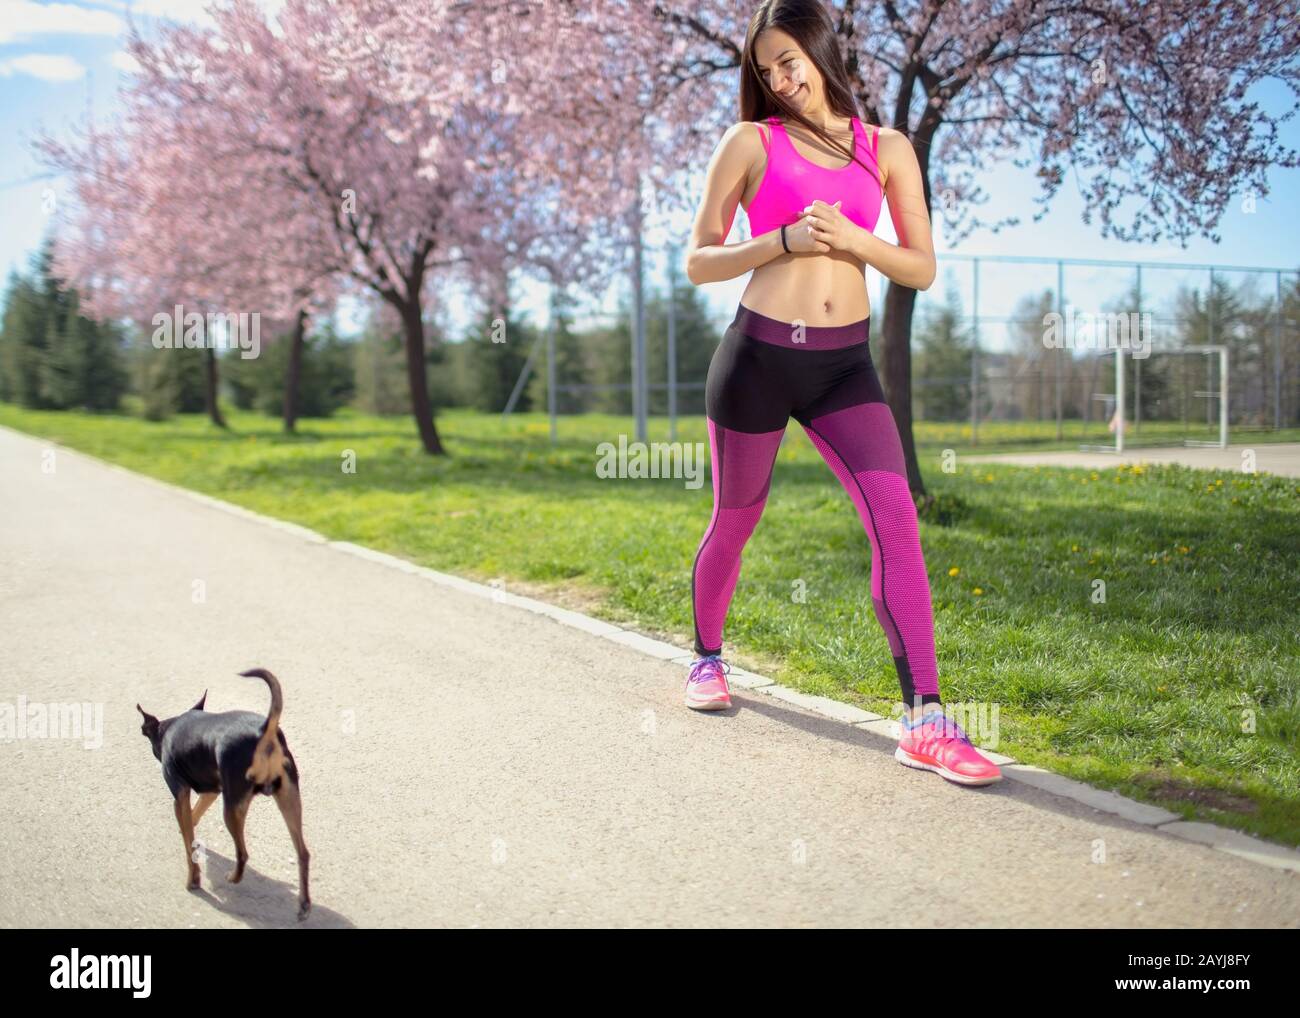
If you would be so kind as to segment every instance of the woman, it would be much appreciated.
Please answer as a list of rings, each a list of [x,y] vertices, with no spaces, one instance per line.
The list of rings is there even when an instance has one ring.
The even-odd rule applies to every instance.
[[[923,290],[931,286],[936,268],[920,171],[909,141],[901,132],[861,124],[830,19],[819,0],[765,0],[751,19],[742,58],[739,123],[728,129],[712,158],[686,258],[686,273],[696,286],[753,272],[733,321],[713,357],[705,384],[714,496],[713,514],[697,551],[692,574],[696,658],[685,687],[688,707],[720,710],[731,706],[722,653],[722,627],[738,577],[742,551],[765,507],[776,454],[790,416],[798,421],[850,495],[870,538],[872,601],[893,655],[905,704],[896,759],[962,784],[985,785],[1002,778],[997,766],[979,754],[959,727],[945,717],[938,685],[930,591],[897,428],[883,395],[869,352],[870,310],[863,273],[867,262],[897,283]],[[898,247],[872,235],[886,194],[899,243]],[[747,209],[753,239],[725,245],[738,203]]]

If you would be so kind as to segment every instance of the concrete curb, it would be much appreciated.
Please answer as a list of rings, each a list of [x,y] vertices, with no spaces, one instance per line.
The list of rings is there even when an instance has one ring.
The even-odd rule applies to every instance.
[[[480,583],[424,567],[396,556],[345,541],[331,540],[308,528],[257,513],[237,505],[129,469],[32,434],[1,425],[0,429],[37,443],[66,452],[217,509],[284,531],[301,539],[421,577],[457,590],[553,618],[558,622],[680,667],[688,667],[695,657],[692,651],[572,610],[506,591],[503,586]],[[1203,822],[1183,821],[1177,814],[1015,760],[1005,755],[980,751],[1002,768],[1002,776],[1184,840],[1194,842],[1270,868],[1300,873],[1300,851],[1262,840],[1237,830]],[[780,684],[767,677],[733,666],[727,677],[731,685],[761,693],[895,743],[899,736],[899,722],[826,697],[806,694]]]

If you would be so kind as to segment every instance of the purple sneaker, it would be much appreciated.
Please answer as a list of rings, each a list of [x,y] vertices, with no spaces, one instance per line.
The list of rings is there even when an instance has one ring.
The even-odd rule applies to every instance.
[[[688,707],[698,710],[723,710],[732,707],[726,675],[730,667],[722,661],[720,655],[710,655],[698,659],[692,663],[686,685],[685,702]]]

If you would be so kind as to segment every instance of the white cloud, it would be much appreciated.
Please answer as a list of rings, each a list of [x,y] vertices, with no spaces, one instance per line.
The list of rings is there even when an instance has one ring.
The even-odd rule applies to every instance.
[[[214,0],[89,0],[96,5],[138,16],[164,18],[175,22],[213,27],[215,23],[206,10]],[[282,0],[261,0],[257,5],[264,11],[274,12],[282,6]]]
[[[211,0],[131,0],[131,9],[136,12],[158,17],[165,17],[180,21],[193,21],[208,18],[204,9],[211,5]]]
[[[176,22],[212,25],[212,20],[204,9],[211,5],[212,0],[130,0],[126,3],[119,0],[102,0],[106,5],[139,16],[163,18]]]
[[[140,68],[138,62],[130,53],[124,50],[117,50],[110,56],[110,63],[120,71],[130,74],[138,73]]]
[[[85,73],[85,68],[76,60],[65,55],[39,54],[34,53],[0,60],[0,76],[8,77],[17,74],[24,74],[48,82],[62,82],[79,80]]]
[[[215,0],[87,0],[83,3],[39,3],[32,0],[0,0],[0,44],[24,41],[43,35],[81,35],[122,36],[127,30],[126,15],[134,16],[138,24],[153,17],[211,28],[216,24],[206,10]],[[283,6],[283,0],[257,0],[257,4],[272,20]]]
[[[0,0],[0,43],[8,43],[48,34],[64,34],[117,36],[125,30],[125,22],[116,15],[107,11],[90,9],[66,3],[39,4],[25,0]]]

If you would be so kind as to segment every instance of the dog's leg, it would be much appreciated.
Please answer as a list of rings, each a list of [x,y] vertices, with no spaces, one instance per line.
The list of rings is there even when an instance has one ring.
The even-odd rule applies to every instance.
[[[212,804],[218,798],[218,793],[200,793],[197,802],[192,808],[192,823],[196,829],[201,819],[201,818]]]
[[[236,868],[228,875],[228,880],[233,883],[238,883],[242,878],[247,861],[249,857],[244,838],[244,822],[252,797],[251,791],[239,801],[233,803],[229,797],[224,799],[224,816],[226,825],[235,843],[236,853]]]
[[[198,889],[201,885],[200,869],[194,858],[194,824],[190,801],[190,788],[182,787],[176,796],[174,802],[174,810],[185,848],[187,868],[186,889]]]
[[[277,805],[286,823],[297,853],[300,882],[298,919],[304,919],[311,909],[309,889],[309,866],[310,854],[305,843],[302,828],[302,808],[300,791],[296,783],[286,778],[274,794]]]

